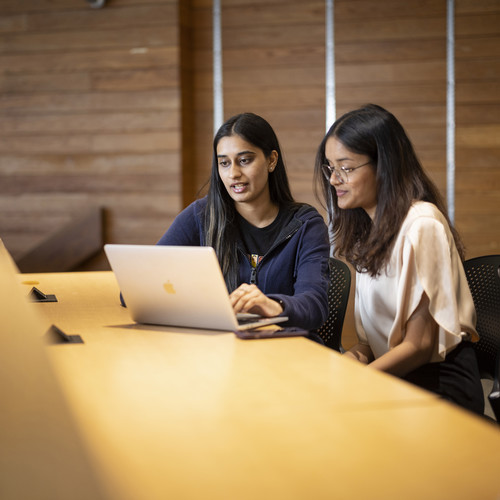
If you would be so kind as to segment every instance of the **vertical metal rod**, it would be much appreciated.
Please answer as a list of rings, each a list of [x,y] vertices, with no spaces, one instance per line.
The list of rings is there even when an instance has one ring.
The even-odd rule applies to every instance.
[[[334,46],[334,0],[326,0],[325,11],[326,9],[326,41],[325,45],[326,53],[326,130],[328,130],[335,120],[336,116],[335,83],[335,69]]]
[[[223,79],[222,56],[222,45],[221,22],[221,11],[220,0],[213,0],[213,7],[212,11],[213,23],[213,121],[214,135],[223,123],[224,110],[223,95]]]
[[[325,0],[325,63],[326,71],[325,78],[326,118],[325,129],[327,132],[334,122],[336,118],[335,78],[335,65],[334,26],[334,0]],[[327,213],[330,240],[332,240],[332,224]],[[330,246],[330,253],[333,257],[334,251],[334,245]]]
[[[455,72],[454,61],[455,63],[454,52],[455,37],[454,28],[454,0],[447,0],[447,143],[446,147],[447,153],[447,177],[447,195],[448,215],[452,223],[454,223],[455,215]]]

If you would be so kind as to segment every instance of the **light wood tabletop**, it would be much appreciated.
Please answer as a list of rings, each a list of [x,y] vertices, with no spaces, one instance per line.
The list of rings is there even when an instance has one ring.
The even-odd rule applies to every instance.
[[[233,333],[134,324],[119,302],[119,289],[111,272],[17,275],[22,288],[27,294],[32,286],[57,297],[58,302],[31,304],[48,325],[53,324],[69,335],[80,335],[84,343],[47,345],[48,356],[106,496],[121,499],[297,499],[406,498],[500,499],[500,433],[497,427],[393,377],[363,366],[303,337],[253,340],[239,340]]]

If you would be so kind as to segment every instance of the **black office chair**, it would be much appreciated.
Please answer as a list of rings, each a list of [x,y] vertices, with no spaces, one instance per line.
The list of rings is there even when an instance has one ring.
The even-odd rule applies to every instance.
[[[500,371],[500,255],[489,255],[470,259],[464,262],[464,267],[476,310],[477,318],[476,328],[480,336],[479,342],[473,344],[475,348],[482,379],[493,379],[493,387],[488,397],[497,421],[500,423],[500,385],[499,381]]]
[[[329,315],[326,321],[315,333],[322,341],[325,345],[340,352],[344,352],[341,342],[341,338],[343,325],[348,302],[351,282],[351,273],[349,267],[342,261],[332,257],[329,259],[330,273],[330,282],[328,292]]]

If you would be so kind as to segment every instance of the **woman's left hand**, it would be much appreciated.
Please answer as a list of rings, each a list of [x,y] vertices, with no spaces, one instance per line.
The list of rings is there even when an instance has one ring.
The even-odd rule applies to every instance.
[[[269,298],[259,290],[258,286],[251,284],[242,284],[230,294],[230,300],[235,313],[242,312],[246,312],[260,315],[266,317],[270,317],[277,316],[283,312],[282,306],[276,301]]]

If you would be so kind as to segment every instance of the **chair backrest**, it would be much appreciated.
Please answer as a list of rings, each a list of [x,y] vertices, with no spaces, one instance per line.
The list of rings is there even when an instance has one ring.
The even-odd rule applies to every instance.
[[[464,262],[464,267],[476,310],[477,318],[476,327],[481,339],[474,345],[482,377],[493,378],[498,377],[498,361],[500,353],[500,255],[489,255],[470,259]]]
[[[330,282],[328,292],[329,315],[326,321],[315,333],[321,337],[325,345],[340,352],[343,352],[341,341],[342,330],[348,302],[351,282],[351,273],[349,267],[343,261],[330,257],[329,261],[330,273]]]

